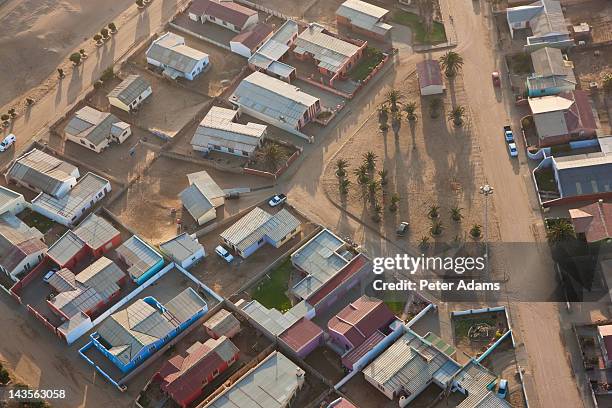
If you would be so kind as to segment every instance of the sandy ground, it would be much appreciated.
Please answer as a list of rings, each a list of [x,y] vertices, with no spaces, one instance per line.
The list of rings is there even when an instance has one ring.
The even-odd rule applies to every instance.
[[[57,66],[63,63],[70,53],[86,39],[91,37],[105,25],[112,21],[124,10],[134,3],[130,0],[114,0],[109,2],[66,0],[10,0],[0,5],[0,49],[5,50],[0,59],[0,95],[0,106],[7,104],[13,99],[35,87],[42,85],[34,94],[39,94],[49,88],[54,81],[48,81],[47,77],[55,71]]]

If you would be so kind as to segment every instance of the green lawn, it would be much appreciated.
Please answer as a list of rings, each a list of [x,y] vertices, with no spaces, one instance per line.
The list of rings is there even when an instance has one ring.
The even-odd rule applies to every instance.
[[[406,302],[404,301],[396,301],[388,300],[384,302],[389,308],[396,316],[401,316],[402,313]]]
[[[289,258],[288,258],[270,272],[267,277],[262,280],[256,289],[251,294],[252,299],[259,301],[264,306],[268,308],[274,308],[282,312],[291,308],[291,303],[289,299],[285,294],[288,288],[288,284],[293,267]]]
[[[448,41],[445,33],[444,24],[436,21],[433,22],[431,33],[427,33],[423,24],[420,20],[420,16],[416,14],[402,10],[398,10],[392,14],[392,21],[396,23],[410,27],[413,34],[413,42],[416,44],[434,44]]]
[[[361,59],[358,64],[351,69],[348,74],[350,78],[356,81],[360,81],[365,79],[384,58],[383,53],[379,50],[374,48],[368,47],[365,51],[364,55]]]
[[[55,222],[37,213],[30,210],[31,209],[26,209],[21,213],[19,218],[26,224],[31,227],[37,228],[40,232],[44,234],[50,230]]]

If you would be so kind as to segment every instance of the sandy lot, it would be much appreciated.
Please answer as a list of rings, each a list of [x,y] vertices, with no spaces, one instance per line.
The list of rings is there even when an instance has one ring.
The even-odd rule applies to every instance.
[[[59,0],[10,0],[0,5],[0,49],[5,50],[0,59],[0,107],[28,90],[46,81],[48,76],[61,64],[71,51],[87,38],[92,36],[129,6],[133,4],[133,0],[115,0],[107,2],[95,1]],[[52,84],[45,84],[42,88],[47,88]]]
[[[564,14],[567,21],[572,24],[578,24],[586,21],[592,28],[592,38],[595,43],[608,41],[612,40],[612,30],[609,28],[612,23],[612,3],[595,0],[565,0],[561,1],[564,7]]]

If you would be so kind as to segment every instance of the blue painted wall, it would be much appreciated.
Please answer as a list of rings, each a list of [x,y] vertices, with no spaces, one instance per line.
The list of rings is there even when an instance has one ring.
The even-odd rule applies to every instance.
[[[153,267],[152,267],[143,274],[135,281],[137,285],[140,285],[146,281],[152,276],[163,268],[164,264],[164,261],[162,257]]]

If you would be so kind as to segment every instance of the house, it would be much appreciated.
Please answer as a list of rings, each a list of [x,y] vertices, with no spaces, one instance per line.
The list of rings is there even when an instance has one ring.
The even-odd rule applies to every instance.
[[[43,259],[48,247],[43,241],[43,234],[34,227],[30,227],[10,212],[6,212],[0,215],[0,271],[6,274],[14,280],[16,280],[17,275],[30,271]]]
[[[84,215],[87,210],[91,208],[99,201],[104,198],[107,193],[111,191],[111,185],[109,181],[93,173],[89,172],[80,179],[72,189],[60,197],[50,195],[42,191],[37,197],[32,200],[32,210],[67,227],[72,227]]]
[[[612,325],[604,325],[600,326],[597,326],[597,336],[598,342],[600,346],[606,367],[612,367]]]
[[[446,390],[451,383],[453,377],[459,370],[461,366],[449,356],[408,328],[405,333],[371,363],[362,370],[366,380],[391,400],[401,396],[400,406],[406,406],[432,383],[440,387],[441,391]]]
[[[179,194],[179,196],[184,207],[200,226],[217,218],[217,209],[222,210],[224,202],[225,193],[205,170],[194,173],[188,174],[189,186]]]
[[[300,60],[313,61],[317,67],[319,72],[327,77],[328,85],[333,86],[335,79],[345,79],[348,71],[355,65],[363,55],[368,43],[364,41],[356,45],[357,41],[349,42],[336,37],[327,32],[323,26],[316,23],[310,23],[306,29],[300,33],[296,39],[292,54]]]
[[[47,256],[61,268],[72,268],[81,260],[87,256],[89,252],[85,242],[78,237],[71,229],[66,232],[59,239],[48,248]]]
[[[143,362],[179,334],[205,314],[208,310],[206,302],[191,288],[187,288],[163,305],[153,297],[149,296],[135,301],[127,307],[111,315],[102,322],[97,331],[90,335],[92,344],[117,367],[123,373],[128,373]]]
[[[305,372],[281,353],[274,351],[239,379],[226,387],[222,392],[201,408],[225,408],[248,407],[282,408],[288,407],[295,396],[302,387],[304,383]]]
[[[534,73],[527,78],[528,96],[533,97],[552,95],[574,91],[577,83],[573,69],[573,63],[565,59],[560,49],[549,47],[543,47],[531,53],[532,62],[534,69]]]
[[[120,120],[112,114],[105,112],[101,112],[89,106],[85,106],[76,112],[64,129],[64,134],[67,139],[83,146],[98,153],[106,148],[113,142],[121,144],[131,135],[131,129],[130,125]]]
[[[200,123],[191,141],[192,148],[197,151],[205,152],[216,151],[246,157],[251,157],[257,148],[262,144],[267,132],[267,126],[250,122],[245,125],[235,121],[239,111],[213,106]]]
[[[238,33],[258,23],[258,12],[230,0],[194,0],[188,10],[188,15],[191,20],[200,22],[204,24],[207,21]]]
[[[358,253],[341,239],[327,229],[323,229],[316,235],[291,255],[291,262],[298,271],[302,272],[303,278],[296,283],[290,288],[289,293],[298,300],[307,300],[309,304],[315,307],[319,310],[328,307],[347,291],[358,283],[371,268],[371,264],[366,257]]]
[[[137,109],[144,101],[148,97],[152,94],[152,89],[150,84],[140,75],[130,75],[125,79],[107,95],[110,105],[127,112],[131,112]]]
[[[540,0],[529,4],[516,7],[511,7],[507,8],[506,13],[507,22],[513,38],[517,30],[530,29],[532,34],[527,36],[527,43],[524,48],[529,52],[542,47],[547,46],[558,48],[567,48],[573,46],[574,43],[567,28],[562,8],[559,0]]]
[[[320,345],[324,343],[324,333],[322,329],[314,323],[306,318],[302,317],[290,327],[280,334],[279,338],[298,356],[301,358],[305,358]]]
[[[346,399],[344,398],[338,398],[327,405],[327,408],[358,408],[358,407]]]
[[[436,60],[426,59],[428,60],[421,61],[416,64],[416,71],[421,95],[425,96],[427,95],[442,94],[445,89],[444,83],[439,62]]]
[[[465,399],[458,404],[456,408],[474,408],[478,407],[503,408],[511,408],[510,404],[500,397],[491,389],[495,383],[497,379],[491,372],[479,363],[472,359],[456,374],[452,382],[451,391],[459,392],[465,395]]]
[[[192,80],[199,74],[205,70],[209,64],[209,55],[193,48],[186,46],[184,38],[171,32],[167,32],[152,42],[146,52],[147,63],[160,68],[163,70],[163,75],[172,79],[181,78]]]
[[[168,360],[152,378],[160,383],[161,391],[171,397],[180,407],[185,408],[198,397],[206,386],[236,362],[239,356],[239,349],[225,336],[218,339],[208,339],[204,343],[196,342],[188,348],[185,355],[176,355]]]
[[[224,309],[221,309],[206,321],[203,325],[208,335],[215,339],[219,339],[222,335],[230,339],[240,332],[241,328],[240,323],[236,317],[230,312]]]
[[[395,316],[382,300],[372,298],[364,295],[351,303],[339,312],[329,320],[327,326],[330,339],[342,349],[348,351],[360,345],[377,331],[390,325],[396,318]]]
[[[248,316],[248,320],[261,331],[275,337],[279,336],[285,331],[291,327],[302,318],[311,319],[315,316],[315,310],[307,302],[303,301],[296,304],[284,313],[274,308],[268,309],[256,300],[247,301],[241,299],[235,303],[238,308],[242,310],[244,315]]]
[[[18,214],[25,208],[27,208],[27,204],[22,194],[18,193],[3,186],[0,186],[0,214],[8,212],[14,215]]]
[[[319,99],[302,91],[294,86],[260,72],[254,72],[242,80],[230,98],[230,102],[239,109],[240,113],[245,113],[271,125],[275,126],[293,133],[298,133],[308,123],[314,121],[321,110],[321,104]]]
[[[287,53],[293,45],[299,33],[299,26],[297,22],[293,20],[287,20],[283,25],[266,40],[248,60],[248,64],[250,68],[256,71],[263,71],[269,75],[287,82],[291,82],[296,76],[296,71],[294,67],[283,62],[282,59]]]
[[[381,7],[359,0],[347,0],[340,6],[336,12],[336,21],[339,26],[344,26],[356,32],[376,38],[374,39],[385,41],[389,39],[392,26],[384,22],[385,17],[389,11]]]
[[[612,202],[604,202],[601,198],[597,202],[578,208],[569,209],[569,214],[576,233],[579,237],[583,237],[587,243],[593,243],[612,239]]]
[[[91,317],[120,294],[121,286],[126,280],[126,275],[114,262],[105,257],[101,257],[81,272],[76,275],[68,269],[64,268],[56,272],[49,278],[48,283],[54,290],[54,296],[46,302],[54,312],[65,320],[69,320],[75,316],[84,313]]]
[[[138,237],[134,235],[127,240],[115,250],[118,256],[128,267],[127,272],[131,279],[139,285],[146,281],[150,277],[160,270],[164,265],[164,258],[150,246]]]
[[[257,49],[272,36],[274,30],[272,26],[264,23],[259,23],[249,29],[245,30],[230,40],[230,50],[239,55],[250,58]]]
[[[266,243],[278,248],[301,231],[301,224],[299,220],[291,214],[288,210],[283,208],[277,213],[272,215],[258,207],[255,208],[239,220],[226,230],[220,234],[223,242],[236,252],[241,258],[246,258]]]
[[[205,251],[203,246],[198,241],[195,235],[190,235],[186,233],[182,233],[176,237],[159,245],[161,252],[177,264],[186,269],[205,257]]]
[[[598,121],[588,95],[584,90],[575,90],[573,91],[554,95],[528,99],[538,137],[539,146],[543,147],[566,143],[572,140],[581,140],[593,138],[597,135]]]
[[[79,176],[79,172],[78,168],[68,163],[37,149],[32,149],[17,159],[10,167],[5,176],[8,183],[13,182],[24,187],[36,192],[43,192],[54,197],[61,197],[71,189],[77,182]]]

